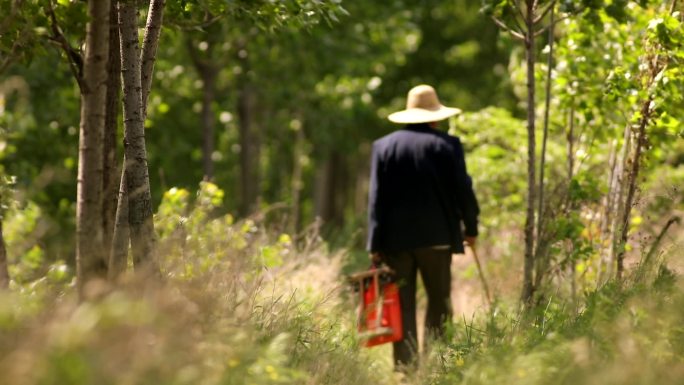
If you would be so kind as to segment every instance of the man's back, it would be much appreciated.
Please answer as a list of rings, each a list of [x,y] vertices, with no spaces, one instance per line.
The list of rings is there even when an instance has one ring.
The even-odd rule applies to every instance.
[[[386,252],[409,250],[425,247],[449,245],[453,252],[463,252],[460,224],[463,211],[469,218],[476,217],[477,205],[466,172],[460,140],[431,128],[426,124],[408,126],[376,141],[373,146],[373,158],[370,197],[370,219],[369,250]]]

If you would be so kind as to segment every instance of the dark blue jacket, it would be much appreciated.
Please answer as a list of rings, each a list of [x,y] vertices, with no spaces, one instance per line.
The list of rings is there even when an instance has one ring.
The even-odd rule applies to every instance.
[[[428,124],[415,124],[394,132],[375,141],[373,145],[369,194],[369,221],[367,250],[373,252],[392,252],[407,251],[429,246],[449,245],[454,253],[463,253],[463,230],[467,236],[476,236],[479,209],[470,178],[467,173],[463,150],[459,139],[431,128]]]

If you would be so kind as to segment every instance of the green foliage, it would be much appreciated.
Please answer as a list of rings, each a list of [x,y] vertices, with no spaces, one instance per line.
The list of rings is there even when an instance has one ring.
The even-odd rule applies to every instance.
[[[312,222],[320,213],[314,197],[319,194],[315,181],[328,160],[337,156],[341,187],[336,224],[362,217],[361,204],[352,205],[351,197],[358,189],[354,171],[367,168],[368,146],[363,143],[395,128],[381,119],[394,109],[402,108],[404,92],[417,81],[437,84],[443,101],[463,108],[484,107],[489,103],[510,104],[506,67],[509,47],[497,43],[496,28],[477,14],[478,5],[463,1],[453,2],[431,1],[430,7],[407,1],[385,3],[322,1],[188,1],[167,1],[165,28],[162,32],[146,124],[146,134],[153,203],[156,207],[170,186],[191,190],[202,177],[199,120],[201,86],[187,48],[188,42],[198,48],[199,59],[220,69],[215,83],[216,99],[213,105],[216,120],[215,183],[225,191],[226,208],[233,211],[238,207],[240,149],[236,91],[237,83],[249,79],[256,92],[258,116],[254,121],[261,140],[261,197],[265,206],[281,202],[290,203],[293,197],[290,181],[296,162],[302,166],[302,223]],[[9,67],[7,74],[26,83],[20,93],[0,88],[7,107],[0,115],[0,127],[8,128],[7,150],[0,155],[9,175],[17,175],[17,187],[24,199],[39,204],[49,225],[41,242],[48,261],[64,260],[72,264],[75,205],[79,95],[67,62],[60,50],[47,43],[51,30],[43,1],[37,1],[25,15],[31,23],[43,24],[45,29],[25,51],[39,59]],[[82,47],[85,18],[85,2],[54,2],[56,19],[73,47]],[[295,160],[294,148],[300,145],[302,152]],[[247,54],[247,66],[238,59],[241,54]],[[303,133],[302,144],[297,144],[299,132]]]
[[[221,192],[213,185],[203,182],[193,208],[186,205],[187,195],[176,189],[165,194],[164,211],[157,214],[160,221],[184,215],[188,218],[185,225],[194,220],[201,221],[187,228],[180,226],[184,234],[161,232],[160,248],[167,253],[164,266],[166,283],[162,286],[151,285],[141,277],[130,276],[124,287],[90,287],[99,298],[79,303],[72,287],[50,288],[44,286],[36,292],[0,292],[0,354],[10,359],[3,360],[0,381],[4,384],[156,383],[161,384],[295,384],[382,383],[382,378],[368,367],[353,336],[353,311],[350,304],[335,295],[338,263],[314,247],[306,254],[296,253],[287,234],[272,240],[259,223],[248,221],[231,224],[230,216],[208,215],[220,200]],[[59,266],[47,272],[47,280],[64,280],[64,268]],[[264,258],[265,250],[281,259],[277,267]],[[59,299],[49,294],[60,290]],[[23,359],[22,352],[32,352]]]
[[[199,27],[207,25],[207,17],[212,18],[248,19],[255,25],[261,29],[271,31],[284,27],[308,27],[317,24],[322,21],[330,23],[339,21],[338,17],[347,13],[340,0],[287,0],[283,1],[255,0],[221,1],[217,0],[181,0],[167,3],[167,12],[170,16],[174,24],[184,27]]]
[[[577,315],[571,306],[555,298],[549,300],[539,311],[539,315],[532,319],[521,318],[498,306],[484,319],[457,322],[454,326],[454,336],[451,342],[437,349],[432,355],[428,371],[416,376],[413,383],[462,384],[514,383],[519,384],[630,384],[653,383],[678,384],[681,367],[682,351],[676,347],[681,341],[682,306],[684,299],[680,285],[669,270],[661,265],[655,278],[649,281],[635,281],[627,287],[610,283],[588,294]],[[433,372],[430,380],[425,380],[425,375],[436,370],[438,375]]]
[[[16,179],[12,177],[5,176],[3,171],[0,167],[0,220],[4,220],[5,214],[11,207],[14,202],[13,197],[13,187],[16,183]]]
[[[507,110],[490,107],[474,113],[465,113],[452,120],[449,133],[460,137],[465,148],[468,173],[473,177],[473,184],[478,196],[482,214],[482,222],[485,227],[499,228],[522,222],[522,216],[502,217],[499,212],[522,212],[523,208],[525,189],[524,179],[525,171],[523,167],[526,141],[520,133],[524,131],[524,121],[513,117]]]
[[[678,166],[672,167],[663,167],[656,170],[649,176],[645,186],[648,190],[653,192],[653,199],[649,201],[647,212],[655,217],[664,218],[673,213],[684,204],[684,191],[680,186],[684,185],[684,166],[681,162]]]
[[[599,182],[595,176],[587,172],[583,172],[575,176],[571,179],[568,194],[571,204],[588,203],[598,203],[603,196]]]
[[[40,209],[36,204],[31,202],[24,207],[14,206],[8,214],[8,219],[5,219],[3,225],[3,231],[10,263],[9,268],[10,276],[18,283],[27,283],[36,280],[42,276],[48,263],[45,258],[44,248],[37,241],[41,234],[41,218],[42,214]]]

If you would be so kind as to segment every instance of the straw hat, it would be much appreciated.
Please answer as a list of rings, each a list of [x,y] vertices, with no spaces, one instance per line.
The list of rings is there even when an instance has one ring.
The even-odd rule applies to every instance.
[[[457,108],[447,107],[441,104],[434,88],[428,85],[418,85],[408,92],[406,108],[407,109],[390,114],[388,118],[391,122],[405,124],[424,123],[440,121],[460,113],[462,111]]]

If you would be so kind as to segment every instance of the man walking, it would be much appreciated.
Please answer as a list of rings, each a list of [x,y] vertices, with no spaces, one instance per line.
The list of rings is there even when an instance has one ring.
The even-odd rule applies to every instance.
[[[403,128],[373,142],[369,197],[369,231],[367,248],[374,262],[384,262],[394,270],[399,289],[404,337],[393,345],[395,366],[405,365],[414,362],[417,350],[416,311],[416,278],[419,271],[428,297],[428,305],[425,323],[427,335],[438,337],[444,336],[446,322],[451,315],[450,289],[451,285],[451,254],[464,252],[463,241],[474,247],[477,234],[478,206],[466,168],[463,150],[459,139],[436,130],[437,122],[459,113],[459,109],[441,105],[434,89],[427,85],[420,85],[409,90],[406,109],[389,115],[389,121],[407,125]]]

